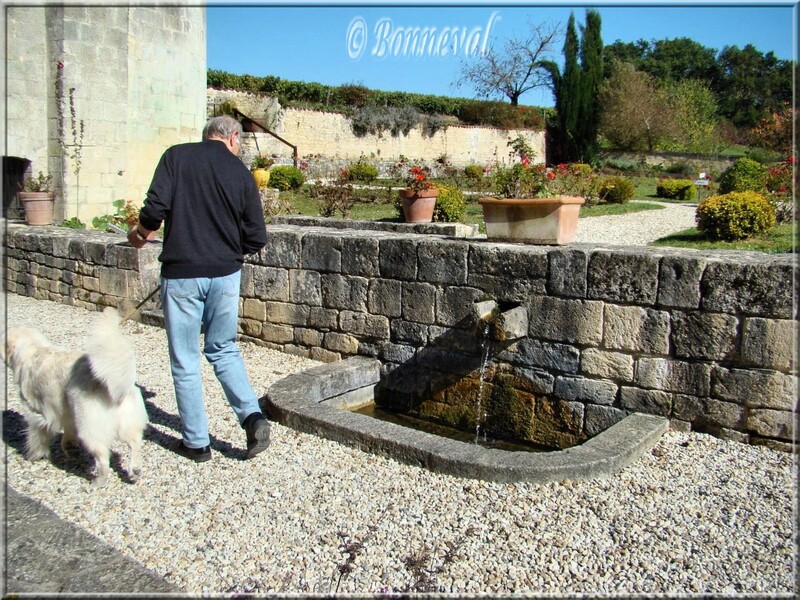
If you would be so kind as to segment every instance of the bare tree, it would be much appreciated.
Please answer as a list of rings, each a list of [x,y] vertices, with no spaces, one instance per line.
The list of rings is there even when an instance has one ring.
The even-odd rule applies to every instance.
[[[462,63],[460,79],[454,85],[460,87],[469,84],[473,86],[478,97],[487,98],[498,95],[506,96],[512,105],[517,105],[521,95],[534,89],[550,86],[549,73],[540,66],[551,50],[555,41],[560,35],[561,27],[557,25],[540,24],[535,26],[531,25],[529,33],[524,39],[512,39],[505,42],[502,52],[496,52],[493,45],[485,53],[477,55],[474,60]]]

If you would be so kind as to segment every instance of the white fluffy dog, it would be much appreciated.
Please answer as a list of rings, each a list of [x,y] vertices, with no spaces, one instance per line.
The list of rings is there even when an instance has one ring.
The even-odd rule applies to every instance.
[[[111,446],[118,439],[130,447],[130,459],[127,469],[131,481],[138,479],[142,465],[141,451],[143,434],[148,419],[141,393],[135,384],[136,374],[135,356],[131,345],[120,329],[120,317],[114,308],[106,308],[97,320],[90,335],[84,352],[59,348],[53,345],[38,331],[25,327],[13,327],[8,332],[3,356],[12,370],[22,399],[28,410],[25,416],[27,427],[26,457],[31,461],[49,457],[49,444],[59,432],[63,431],[61,446],[69,456],[69,446],[78,440],[94,458],[96,475],[92,483],[98,487],[106,484],[109,478]]]

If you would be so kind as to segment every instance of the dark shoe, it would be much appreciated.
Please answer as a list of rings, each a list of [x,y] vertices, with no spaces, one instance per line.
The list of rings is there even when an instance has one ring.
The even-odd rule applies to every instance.
[[[175,449],[176,453],[197,463],[204,462],[211,459],[211,451],[209,445],[201,448],[190,448],[184,445],[183,441],[181,440]]]
[[[248,459],[267,449],[270,444],[270,432],[271,428],[270,424],[262,414],[258,413],[253,413],[247,417],[242,425],[246,432],[247,440],[247,457]]]

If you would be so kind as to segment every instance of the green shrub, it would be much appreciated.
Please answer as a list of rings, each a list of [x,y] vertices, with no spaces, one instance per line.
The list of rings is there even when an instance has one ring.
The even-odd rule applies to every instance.
[[[745,239],[764,234],[775,226],[776,222],[775,210],[765,196],[757,192],[751,191],[744,191],[712,196],[699,204],[696,210],[697,229],[713,240],[731,241]]]
[[[454,186],[439,184],[437,186],[440,191],[436,201],[433,217],[433,222],[462,222],[465,216],[466,206],[465,200],[463,192]]]
[[[348,180],[353,181],[370,182],[375,180],[378,176],[378,169],[374,165],[360,161],[349,166],[347,170],[348,174]]]
[[[293,166],[283,165],[272,167],[270,172],[269,187],[283,191],[299,189],[304,182],[304,176],[301,170]]]
[[[661,198],[672,199],[686,201],[690,201],[695,199],[697,192],[693,181],[684,179],[659,179],[656,189],[657,196]]]
[[[634,187],[626,178],[620,177],[607,177],[601,181],[598,192],[600,202],[624,204],[630,201],[634,194]]]
[[[475,185],[479,184],[483,181],[484,175],[484,170],[481,166],[472,164],[464,167],[464,173],[469,183]]]
[[[753,191],[760,192],[764,191],[766,183],[767,169],[759,163],[749,158],[740,158],[733,163],[722,175],[719,182],[720,185],[719,190],[722,195],[731,192]]]

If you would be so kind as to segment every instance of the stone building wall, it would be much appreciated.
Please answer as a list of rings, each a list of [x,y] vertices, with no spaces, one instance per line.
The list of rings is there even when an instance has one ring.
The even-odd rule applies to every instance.
[[[393,162],[403,156],[412,161],[431,163],[444,156],[454,167],[463,167],[470,164],[486,165],[509,161],[508,141],[522,135],[527,138],[535,152],[534,162],[543,162],[545,155],[545,140],[543,132],[527,130],[500,130],[487,127],[451,125],[429,136],[425,135],[419,127],[415,127],[406,135],[393,136],[388,132],[378,135],[357,136],[353,133],[350,119],[340,113],[276,107],[274,98],[233,91],[208,89],[208,114],[225,101],[232,102],[242,112],[252,118],[273,123],[273,131],[297,147],[300,158],[314,156],[314,161],[329,159],[355,161],[362,157],[374,162]],[[292,149],[268,134],[253,134],[243,147],[243,159],[247,162],[257,151],[278,157],[281,163],[291,163]]]
[[[162,151],[171,144],[198,139],[205,120],[205,8],[193,7],[104,6],[47,6],[7,7],[8,142],[5,154],[32,160],[31,171],[52,173],[57,190],[56,219],[76,217],[90,224],[92,216],[113,212],[113,201],[120,198],[142,200]]]
[[[525,337],[492,345],[490,376],[511,385],[530,411],[561,426],[575,440],[598,433],[632,411],[667,416],[675,428],[691,428],[743,442],[791,450],[798,407],[795,340],[799,331],[793,285],[798,273],[793,257],[741,252],[706,252],[661,248],[600,247],[576,244],[561,247],[514,245],[433,235],[281,225],[268,225],[268,245],[259,255],[248,258],[243,270],[240,326],[243,337],[281,351],[330,362],[354,355],[377,357],[383,364],[384,386],[402,399],[428,398],[432,410],[445,408],[466,387],[475,386],[481,364],[482,340],[471,309],[476,301],[491,297],[505,310],[516,305],[526,308],[530,322]],[[86,307],[116,305],[122,298],[141,299],[158,283],[157,243],[138,253],[109,233],[14,226],[8,228],[6,291]]]

